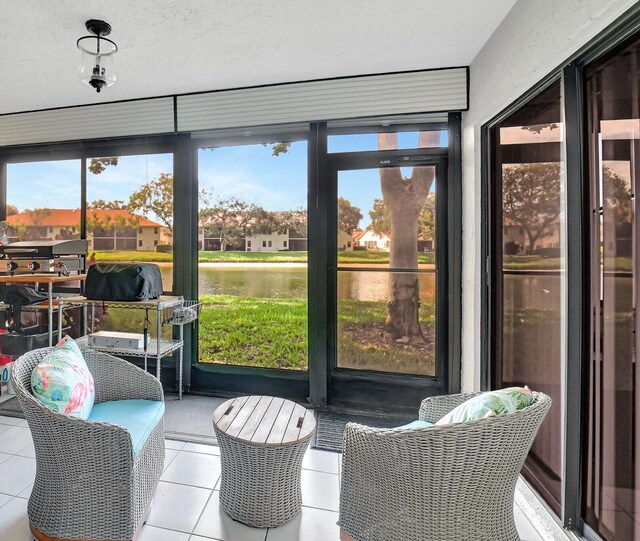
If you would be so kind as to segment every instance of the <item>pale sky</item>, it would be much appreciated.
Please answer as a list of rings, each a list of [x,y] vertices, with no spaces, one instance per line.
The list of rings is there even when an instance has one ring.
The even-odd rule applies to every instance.
[[[261,206],[267,210],[288,210],[307,205],[307,142],[292,142],[288,153],[273,157],[270,145],[242,145],[199,151],[199,186],[212,194],[214,198],[236,197]],[[8,165],[7,200],[21,210],[39,208],[80,208],[80,160],[65,160],[12,164]],[[120,157],[118,166],[109,166],[99,175],[87,173],[87,200],[128,200],[131,193],[150,180],[157,178],[160,173],[173,173],[173,158],[171,153]],[[368,212],[373,206],[373,200],[382,197],[378,170],[341,171],[339,175],[339,194],[361,209],[363,217],[359,227],[364,228],[369,222]],[[329,152],[344,152],[377,149],[377,134],[329,137]],[[399,148],[416,148],[418,136],[417,132],[399,133]],[[403,176],[411,175],[410,168],[403,168]],[[442,143],[446,146],[446,131]]]

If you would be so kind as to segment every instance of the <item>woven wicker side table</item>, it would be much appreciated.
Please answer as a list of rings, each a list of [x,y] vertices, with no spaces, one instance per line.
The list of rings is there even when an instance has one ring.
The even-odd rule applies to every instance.
[[[214,411],[213,424],[220,447],[222,471],[221,475],[220,502],[226,513],[234,519],[252,527],[276,527],[283,524],[295,516],[301,507],[301,487],[300,483],[302,460],[310,439],[315,431],[316,424],[313,412],[288,400],[265,396],[250,396],[227,400]]]

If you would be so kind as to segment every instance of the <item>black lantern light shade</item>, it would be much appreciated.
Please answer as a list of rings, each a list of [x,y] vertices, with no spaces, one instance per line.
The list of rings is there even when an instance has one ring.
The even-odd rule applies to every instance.
[[[77,46],[82,52],[82,59],[79,69],[81,80],[99,92],[106,86],[110,86],[115,82],[116,78],[113,68],[113,57],[118,50],[116,43],[105,37],[111,33],[111,25],[101,20],[92,19],[85,22],[86,29],[93,35],[83,36],[77,40]]]

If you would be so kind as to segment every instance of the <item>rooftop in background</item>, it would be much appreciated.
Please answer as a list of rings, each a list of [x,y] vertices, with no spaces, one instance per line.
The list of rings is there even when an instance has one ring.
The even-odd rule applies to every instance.
[[[8,216],[7,220],[10,225],[64,227],[78,226],[80,223],[80,209],[39,209],[35,211],[27,211]],[[112,210],[104,209],[89,209],[87,212],[88,218],[94,217],[103,222],[110,216],[113,224],[119,218],[123,219],[132,225],[134,222],[136,227],[164,227],[163,225],[140,215],[132,213],[124,209],[116,209]]]

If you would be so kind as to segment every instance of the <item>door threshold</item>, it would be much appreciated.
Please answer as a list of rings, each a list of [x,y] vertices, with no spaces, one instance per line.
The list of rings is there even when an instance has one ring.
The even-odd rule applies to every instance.
[[[542,539],[553,541],[579,541],[584,539],[575,532],[564,529],[561,524],[560,520],[524,478],[520,476],[517,483],[515,498],[515,506],[524,516],[529,522],[531,526]]]

